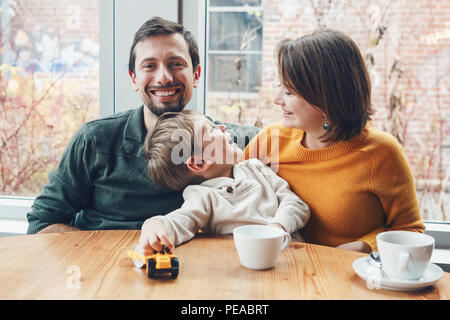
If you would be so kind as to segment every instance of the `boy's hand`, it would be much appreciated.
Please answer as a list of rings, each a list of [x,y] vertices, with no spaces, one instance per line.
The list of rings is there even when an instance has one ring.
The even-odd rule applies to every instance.
[[[147,219],[142,226],[141,235],[140,234],[139,245],[145,255],[153,253],[154,250],[158,251],[162,251],[162,245],[165,245],[170,251],[170,253],[173,253],[174,245],[172,241],[167,234],[167,231],[162,221],[158,219]]]

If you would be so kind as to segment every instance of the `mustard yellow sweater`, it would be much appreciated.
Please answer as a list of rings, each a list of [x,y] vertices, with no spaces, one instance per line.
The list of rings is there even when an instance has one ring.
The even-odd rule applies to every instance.
[[[301,231],[306,242],[330,246],[334,246],[357,240],[366,242],[372,249],[376,250],[376,235],[382,231],[393,230],[407,230],[421,232],[425,229],[419,210],[412,173],[399,143],[389,134],[367,126],[358,136],[322,149],[307,149],[300,144],[304,133],[302,130],[285,128],[280,121],[265,128],[250,143],[244,151],[245,159],[257,157],[267,164],[289,183],[292,190],[310,206],[311,220]]]

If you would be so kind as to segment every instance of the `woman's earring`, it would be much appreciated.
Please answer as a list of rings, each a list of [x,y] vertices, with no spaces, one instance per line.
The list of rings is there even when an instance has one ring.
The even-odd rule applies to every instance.
[[[329,125],[326,121],[323,125],[323,129],[327,131],[329,130]]]

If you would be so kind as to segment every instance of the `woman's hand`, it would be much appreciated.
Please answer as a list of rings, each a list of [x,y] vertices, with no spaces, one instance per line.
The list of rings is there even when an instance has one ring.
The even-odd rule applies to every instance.
[[[336,248],[347,250],[355,251],[365,253],[369,253],[372,251],[369,245],[366,243],[362,241],[355,241],[353,242],[345,243],[338,246]]]
[[[154,250],[158,251],[162,251],[162,245],[165,245],[170,251],[170,253],[173,253],[174,245],[171,239],[168,235],[165,227],[163,222],[159,219],[147,219],[142,226],[141,233],[139,241],[139,247],[143,250],[144,254],[151,254]]]

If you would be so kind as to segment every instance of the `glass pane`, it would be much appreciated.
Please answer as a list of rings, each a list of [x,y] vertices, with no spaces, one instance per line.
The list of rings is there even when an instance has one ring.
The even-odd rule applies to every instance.
[[[258,92],[261,78],[260,75],[260,63],[261,55],[257,54],[241,55],[210,54],[208,60],[208,90],[216,92]]]
[[[209,50],[261,50],[262,46],[262,17],[261,12],[256,12],[210,12],[209,28],[210,32],[209,41]]]
[[[83,123],[98,117],[99,111],[98,90],[99,86],[98,43],[98,1],[84,0],[42,0],[36,1],[2,0],[0,14],[0,98],[0,195],[36,196],[48,181],[47,176],[48,172],[55,168],[69,139]]]
[[[213,7],[216,6],[245,6],[243,5],[252,6],[261,6],[262,1],[260,0],[210,0],[209,5]]]
[[[278,107],[274,107],[275,92],[273,86],[276,76],[274,49],[280,40],[286,38],[294,39],[310,33],[318,27],[325,26],[341,30],[353,38],[366,58],[372,82],[372,101],[377,110],[370,125],[395,135],[403,147],[414,175],[423,219],[450,221],[450,134],[450,92],[448,32],[450,24],[450,7],[436,1],[416,0],[413,6],[407,1],[318,1],[273,0],[260,2],[265,14],[259,18],[239,13],[210,12],[208,48],[212,50],[239,50],[243,35],[249,26],[258,26],[257,37],[248,48],[262,50],[259,67],[253,74],[247,73],[241,88],[255,92],[255,83],[259,88],[256,95],[230,94],[238,89],[236,85],[237,74],[234,59],[223,55],[209,56],[208,73],[209,78],[206,96],[207,115],[218,115],[215,119],[225,121],[238,121],[244,124],[257,124],[263,127],[281,119]],[[210,0],[210,6],[236,6],[243,5],[240,1]],[[232,112],[222,112],[236,105],[241,106],[238,117],[231,117]],[[220,97],[218,90],[226,92]],[[247,70],[255,70],[254,66]]]

